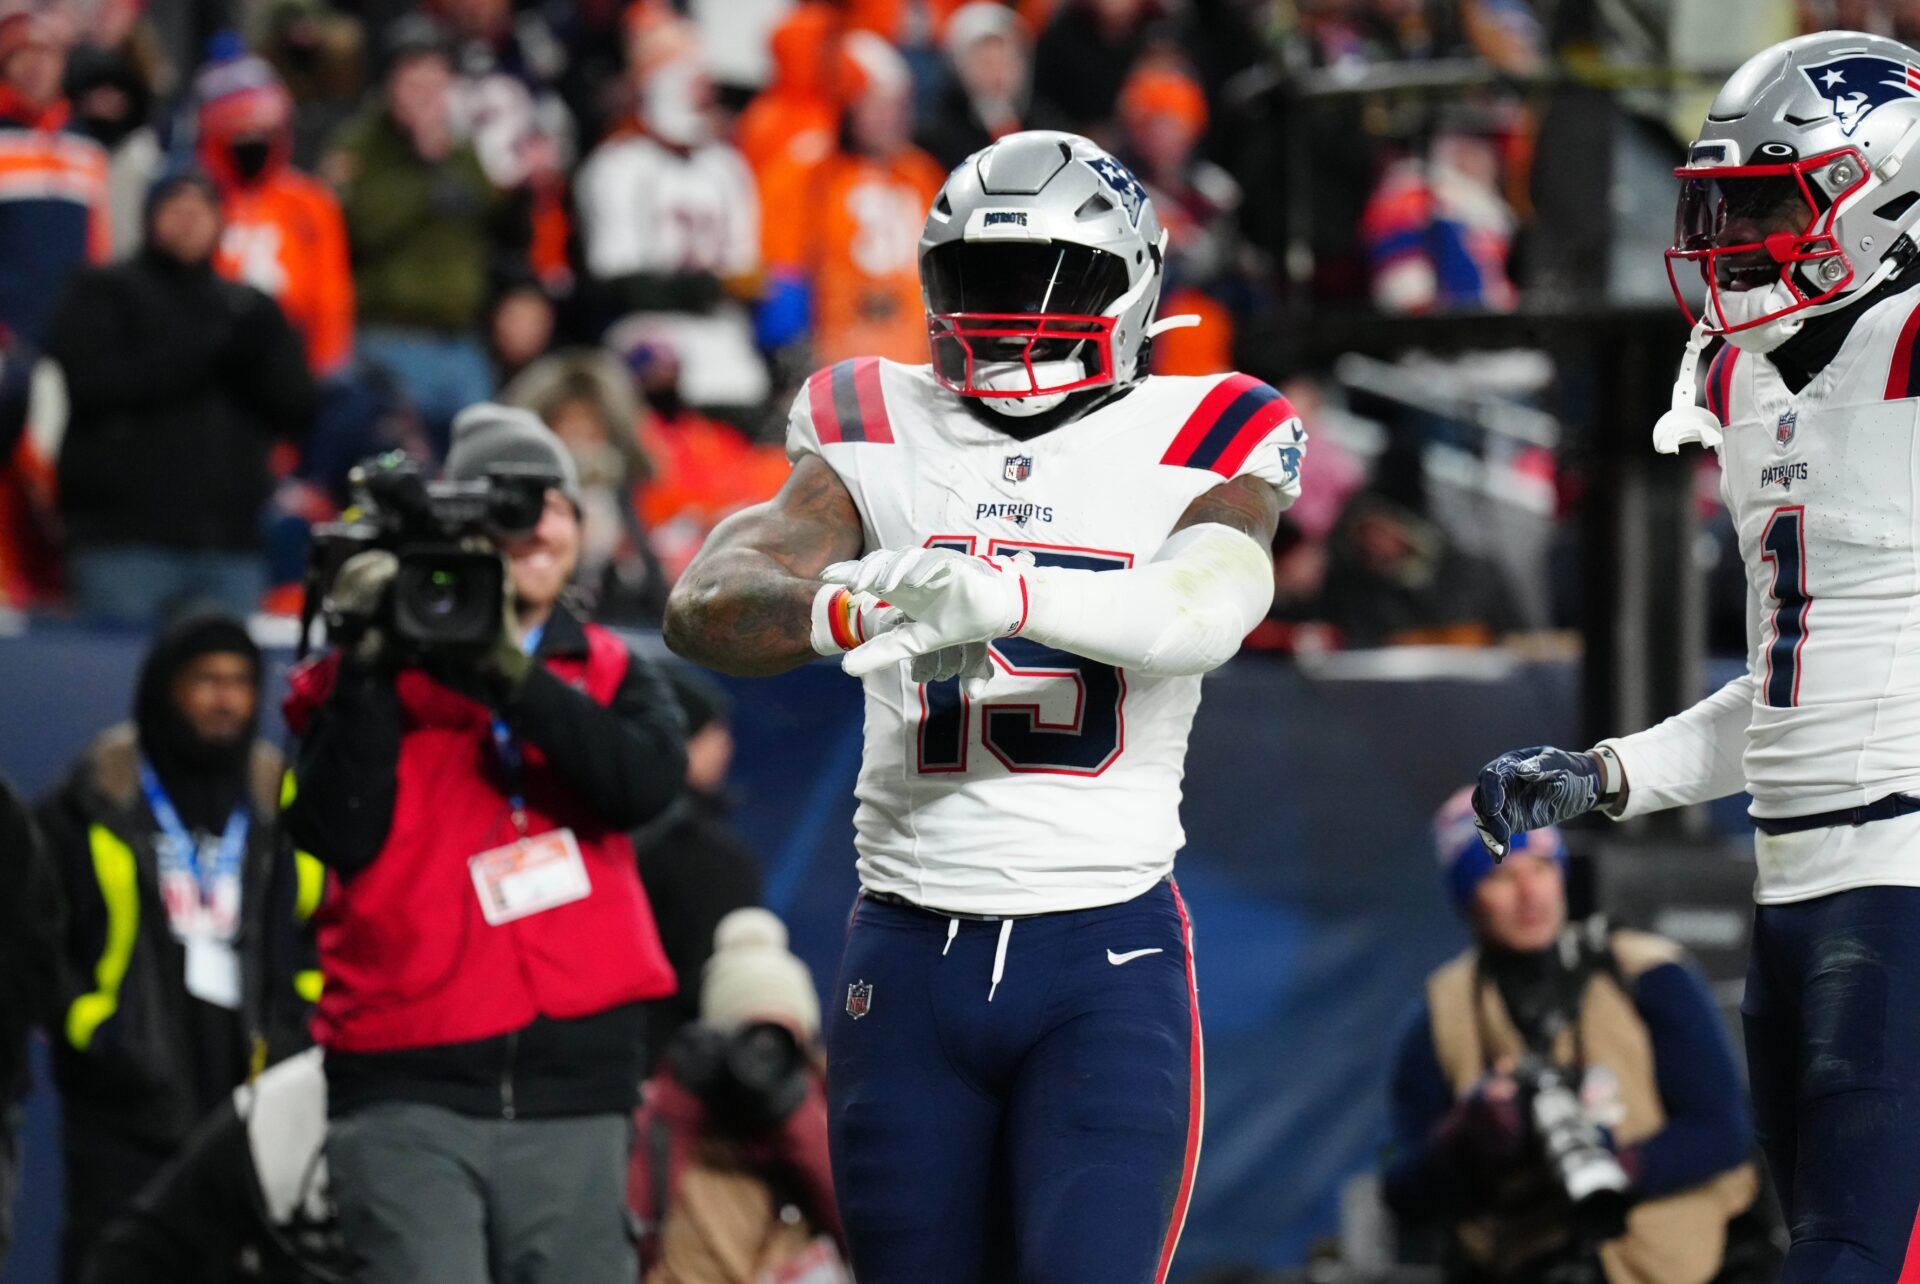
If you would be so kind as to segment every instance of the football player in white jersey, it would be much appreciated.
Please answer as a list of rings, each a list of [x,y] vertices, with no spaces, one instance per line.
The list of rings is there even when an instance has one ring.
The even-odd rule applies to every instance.
[[[928,214],[919,250],[932,364],[852,360],[815,374],[793,405],[788,441],[794,472],[777,498],[718,527],[669,600],[666,639],[683,656],[732,673],[772,673],[830,654],[864,682],[866,737],[855,836],[860,882],[827,1039],[834,1172],[857,1275],[866,1284],[968,1281],[1115,1284],[1164,1280],[1185,1213],[1200,1142],[1201,1056],[1187,916],[1171,881],[1186,741],[1203,674],[1231,657],[1272,599],[1269,547],[1278,516],[1297,493],[1305,433],[1283,396],[1249,376],[1148,377],[1150,336],[1181,319],[1155,320],[1166,237],[1142,186],[1117,160],[1077,135],[1033,131],[1004,137],[954,170]]]
[[[1758,1129],[1792,1229],[1785,1280],[1884,1281],[1920,1276],[1920,790],[1920,290],[1913,229],[1920,220],[1920,54],[1887,38],[1829,31],[1784,42],[1753,57],[1721,89],[1683,169],[1676,244],[1667,257],[1683,302],[1698,317],[1671,409],[1654,429],[1662,451],[1697,441],[1719,452],[1722,495],[1736,521],[1748,582],[1748,671],[1692,708],[1652,728],[1575,753],[1543,746],[1502,755],[1483,770],[1474,801],[1484,839],[1497,857],[1514,834],[1598,808],[1618,818],[1749,791],[1756,834],[1758,908],[1743,1016]],[[1717,342],[1701,383],[1705,406],[1695,405],[1696,363]]]

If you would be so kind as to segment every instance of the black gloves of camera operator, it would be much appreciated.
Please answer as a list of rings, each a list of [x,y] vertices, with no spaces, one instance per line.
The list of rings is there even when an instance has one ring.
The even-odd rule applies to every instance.
[[[392,628],[391,596],[400,561],[391,550],[373,549],[354,554],[343,563],[326,595],[322,608],[330,637],[339,647],[346,664],[365,672],[383,675],[412,658],[442,683],[488,704],[507,698],[519,690],[533,667],[534,659],[522,650],[510,581],[502,597],[502,619],[492,642],[483,650],[457,654],[405,657],[399,654]],[[509,574],[502,562],[502,578]]]
[[[1503,859],[1510,848],[1512,835],[1564,822],[1595,809],[1602,801],[1602,768],[1593,753],[1569,751],[1548,746],[1537,746],[1503,753],[1482,768],[1471,799],[1476,827],[1494,859]]]
[[[1511,1074],[1501,1069],[1484,1075],[1468,1094],[1456,1101],[1434,1132],[1434,1144],[1451,1155],[1455,1162],[1482,1178],[1518,1162],[1525,1150],[1531,1133],[1517,1083]]]

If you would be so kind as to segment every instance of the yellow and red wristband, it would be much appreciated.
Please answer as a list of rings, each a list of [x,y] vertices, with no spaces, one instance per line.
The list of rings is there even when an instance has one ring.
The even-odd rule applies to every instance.
[[[868,640],[861,609],[853,594],[843,586],[823,585],[814,598],[812,609],[811,641],[816,652],[823,655],[837,655],[851,650]]]

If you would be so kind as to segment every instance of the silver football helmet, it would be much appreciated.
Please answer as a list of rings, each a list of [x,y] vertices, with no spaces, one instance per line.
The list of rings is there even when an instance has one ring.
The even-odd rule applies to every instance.
[[[1030,416],[1054,408],[1074,393],[1140,379],[1160,291],[1166,236],[1142,184],[1121,162],[1082,136],[1052,131],[1025,131],[1003,137],[957,166],[933,203],[918,247],[934,374],[945,387],[1008,416]]]
[[[1666,259],[1676,298],[1691,319],[1743,349],[1767,352],[1796,332],[1808,317],[1850,306],[1886,278],[1915,251],[1909,233],[1920,213],[1920,54],[1891,38],[1833,30],[1786,40],[1750,58],[1721,88],[1683,167],[1675,239]],[[1683,283],[1682,263],[1696,266],[1700,282],[1691,292]]]

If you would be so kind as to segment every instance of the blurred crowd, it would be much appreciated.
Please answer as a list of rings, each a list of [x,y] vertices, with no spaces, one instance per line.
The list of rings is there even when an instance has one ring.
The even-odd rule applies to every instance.
[[[351,465],[387,449],[439,462],[457,409],[488,397],[534,411],[578,461],[588,521],[577,587],[600,619],[647,624],[710,527],[780,484],[779,423],[809,370],[855,354],[925,359],[915,242],[945,172],[992,138],[1026,127],[1087,132],[1136,169],[1172,234],[1163,312],[1201,316],[1154,347],[1162,374],[1244,369],[1284,386],[1317,433],[1310,495],[1282,530],[1276,618],[1254,641],[1269,650],[1439,642],[1471,645],[1575,622],[1575,591],[1552,588],[1579,495],[1583,391],[1532,352],[1355,371],[1325,351],[1317,317],[1495,314],[1571,298],[1590,308],[1658,303],[1673,160],[1717,75],[1794,27],[1852,25],[1912,38],[1920,6],[1893,0],[1756,0],[1728,25],[1710,0],[1619,6],[1588,0],[175,0],[0,0],[0,603],[142,625],[189,596],[243,610],[295,610],[310,527],[349,506]],[[1512,409],[1543,430],[1514,433]]]

